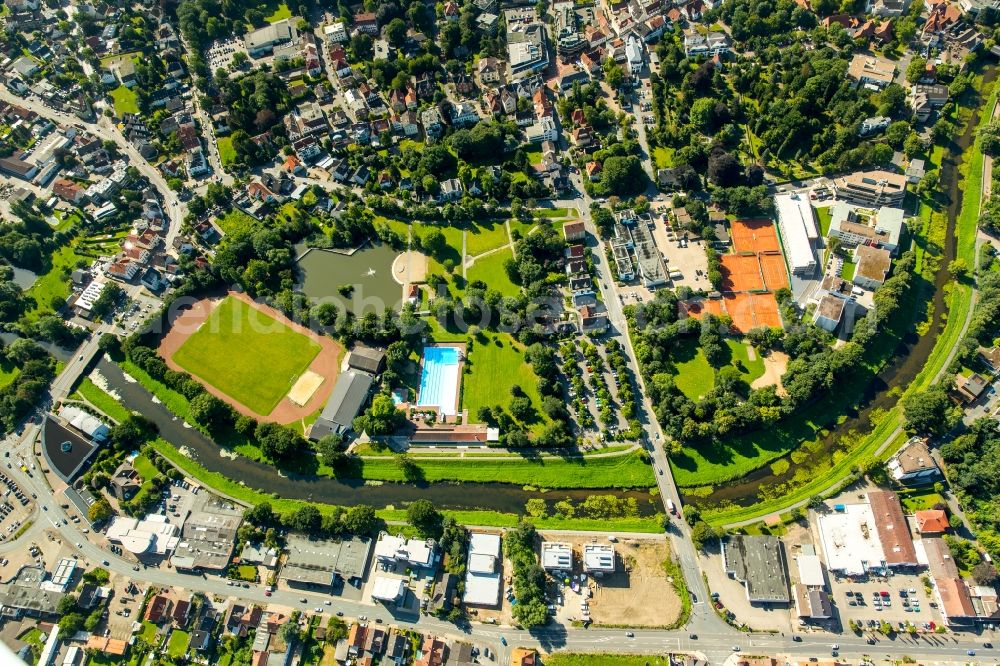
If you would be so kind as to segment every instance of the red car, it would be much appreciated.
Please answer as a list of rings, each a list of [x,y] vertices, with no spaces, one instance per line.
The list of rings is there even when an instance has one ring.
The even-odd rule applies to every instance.
[[[886,598],[890,597],[890,595],[888,591],[880,591],[880,596],[884,598]]]
[[[270,590],[265,590],[264,594],[268,597],[272,596],[272,594]]]

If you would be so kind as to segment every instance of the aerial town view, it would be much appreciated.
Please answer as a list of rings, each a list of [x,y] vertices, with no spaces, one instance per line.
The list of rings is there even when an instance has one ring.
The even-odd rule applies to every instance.
[[[0,83],[0,666],[875,666],[1000,665],[1000,169],[1000,0],[1,0]]]

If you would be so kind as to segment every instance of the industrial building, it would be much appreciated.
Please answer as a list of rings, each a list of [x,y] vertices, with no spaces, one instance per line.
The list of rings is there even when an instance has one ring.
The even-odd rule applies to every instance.
[[[815,272],[817,264],[814,245],[819,236],[809,199],[802,198],[794,194],[780,194],[775,197],[775,204],[781,241],[791,274],[808,276]]]
[[[360,580],[364,577],[373,546],[371,539],[356,537],[337,541],[325,539],[316,539],[295,535],[288,535],[286,542],[287,557],[278,577],[290,586],[300,586],[312,588],[333,588],[339,580],[350,581]]]
[[[725,538],[722,543],[723,567],[726,572],[744,585],[748,600],[752,603],[790,603],[790,598],[786,559],[783,544],[779,538],[772,536],[742,536],[738,535]]]

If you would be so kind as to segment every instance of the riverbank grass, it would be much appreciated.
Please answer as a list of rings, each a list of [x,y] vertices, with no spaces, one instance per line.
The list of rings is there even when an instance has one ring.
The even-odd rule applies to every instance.
[[[265,415],[270,413],[321,350],[320,345],[239,299],[228,297],[214,310],[208,320],[173,354],[173,360],[185,370],[256,412]]]

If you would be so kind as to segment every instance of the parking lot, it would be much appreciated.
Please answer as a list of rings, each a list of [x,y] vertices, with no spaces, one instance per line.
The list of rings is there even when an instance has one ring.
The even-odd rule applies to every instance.
[[[214,73],[218,69],[228,69],[236,53],[241,52],[246,53],[242,39],[237,37],[226,39],[213,41],[206,51],[206,60],[210,71]]]
[[[682,285],[697,289],[712,290],[707,277],[708,265],[704,242],[690,234],[687,240],[683,240],[687,232],[674,233],[663,220],[665,216],[655,215],[656,223],[653,230],[653,236],[658,249],[665,260],[668,272],[680,271],[682,277],[672,280],[674,287]]]
[[[149,296],[142,293],[138,293],[135,298],[124,307],[118,319],[121,326],[129,333],[135,331],[160,305],[160,300]]]
[[[865,625],[866,634],[878,629],[870,623],[880,624],[884,620],[900,630],[908,621],[919,630],[930,630],[923,626],[932,622],[936,625],[942,624],[942,618],[931,596],[925,588],[919,574],[896,574],[885,578],[868,577],[865,581],[854,582],[848,579],[830,576],[831,596],[836,605],[843,626],[847,628],[851,620]]]
[[[0,474],[0,542],[6,541],[17,533],[34,509],[32,497],[22,491],[16,483],[4,474]]]

